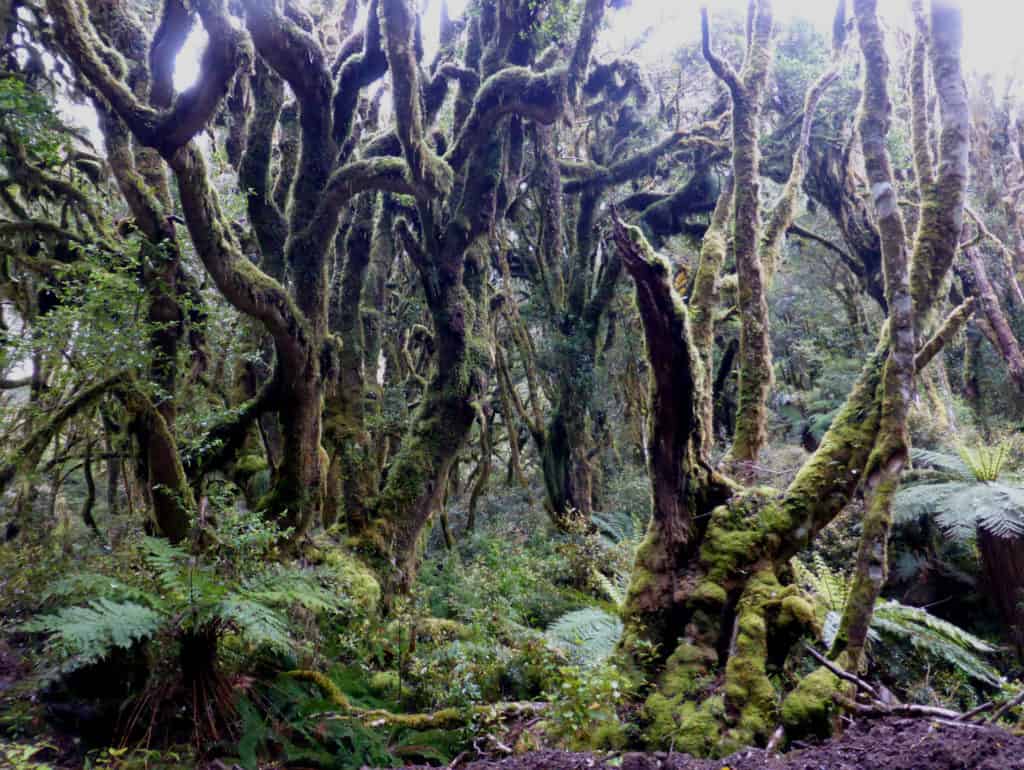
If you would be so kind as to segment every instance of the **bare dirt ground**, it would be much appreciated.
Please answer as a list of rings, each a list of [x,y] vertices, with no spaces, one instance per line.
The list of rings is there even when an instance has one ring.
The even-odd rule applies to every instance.
[[[795,770],[1024,770],[1024,738],[995,727],[981,726],[951,726],[918,719],[860,720],[839,737],[818,745],[794,750],[785,755],[767,756],[762,750],[746,750],[722,760],[700,760],[681,754],[627,754],[617,757],[550,751],[534,752],[497,761],[475,761],[456,766],[463,770],[614,770]]]

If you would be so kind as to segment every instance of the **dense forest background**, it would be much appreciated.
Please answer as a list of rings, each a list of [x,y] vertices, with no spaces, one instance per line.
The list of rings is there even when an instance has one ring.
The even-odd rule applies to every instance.
[[[1019,77],[964,69],[962,11],[954,0],[838,1],[830,37],[807,21],[774,19],[771,0],[751,0],[744,12],[691,9],[702,36],[657,55],[614,32],[629,0],[471,0],[462,14],[401,0],[0,0],[0,765],[18,767],[386,767],[558,749],[677,751],[717,758],[751,746],[775,751],[836,734],[854,719],[919,716],[965,729],[1018,723],[1024,698],[1024,492],[1019,435],[1024,415],[1024,105]],[[174,74],[183,50],[200,56],[195,83],[178,92]]]

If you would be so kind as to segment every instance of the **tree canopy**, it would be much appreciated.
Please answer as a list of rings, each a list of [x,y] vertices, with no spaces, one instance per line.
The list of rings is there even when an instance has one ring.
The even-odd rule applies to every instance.
[[[780,21],[772,0],[751,0],[743,13],[692,8],[701,35],[653,58],[640,40],[614,41],[623,0],[472,0],[456,15],[445,0],[0,0],[0,585],[4,587],[0,683],[8,651],[22,692],[37,692],[46,715],[10,708],[13,740],[43,740],[27,724],[83,738],[80,757],[128,768],[118,751],[188,749],[191,762],[236,758],[243,765],[386,766],[540,748],[674,750],[720,758],[750,746],[776,750],[840,732],[845,719],[920,715],[965,728],[1017,718],[1024,633],[1024,488],[1015,474],[1024,408],[1024,105],[1017,80],[964,69],[964,11],[956,0],[907,0],[909,27],[874,0],[837,0],[830,37],[804,20]],[[203,37],[194,84],[178,91],[174,74]]]

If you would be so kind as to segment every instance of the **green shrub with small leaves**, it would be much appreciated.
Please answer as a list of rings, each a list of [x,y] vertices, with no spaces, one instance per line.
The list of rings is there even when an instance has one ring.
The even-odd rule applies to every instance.
[[[627,677],[610,664],[585,670],[576,666],[563,666],[558,669],[555,685],[547,697],[551,705],[546,717],[546,726],[550,734],[571,749],[621,749],[628,741],[628,725],[619,717],[619,709],[627,703],[633,694],[633,688]]]

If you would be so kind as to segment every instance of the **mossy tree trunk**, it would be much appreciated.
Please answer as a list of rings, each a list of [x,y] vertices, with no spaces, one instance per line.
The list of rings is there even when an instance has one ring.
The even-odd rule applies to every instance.
[[[537,8],[524,6],[512,13],[498,13],[495,4],[481,3],[481,15],[472,18],[464,68],[443,67],[436,75],[458,81],[454,137],[443,157],[436,155],[426,133],[434,116],[430,102],[420,102],[420,69],[414,55],[414,22],[407,0],[382,0],[379,13],[394,95],[397,138],[416,192],[414,216],[397,220],[395,230],[399,243],[418,271],[433,327],[434,362],[413,422],[389,468],[362,539],[383,574],[385,602],[397,591],[407,590],[416,573],[422,533],[441,500],[449,472],[480,411],[492,362],[485,277],[488,238],[505,219],[523,169],[523,121],[530,120],[538,127],[550,126],[562,112],[575,75],[573,66],[556,66],[536,72],[525,68],[535,57],[529,37],[518,33],[536,23]],[[599,22],[603,4],[594,2],[583,17],[577,46],[593,45],[587,29]]]
[[[711,50],[708,10],[702,9],[702,45],[705,58],[713,71],[728,87],[732,102],[732,169],[734,177],[732,216],[732,235],[738,281],[738,308],[740,316],[739,391],[735,431],[730,455],[733,460],[742,463],[754,463],[767,441],[767,401],[772,382],[772,365],[768,324],[767,291],[765,271],[760,252],[761,233],[759,167],[759,140],[761,107],[772,54],[773,14],[770,0],[758,0],[749,5],[748,42],[743,68],[738,73]]]
[[[561,161],[554,130],[540,128],[534,133],[538,172],[539,247],[529,275],[555,336],[552,370],[548,377],[557,383],[550,395],[554,403],[552,416],[543,422],[534,414],[522,414],[540,454],[548,510],[557,526],[570,527],[574,510],[584,522],[589,521],[594,495],[594,473],[590,460],[593,437],[591,405],[599,372],[599,338],[614,297],[621,266],[617,253],[607,251],[598,243],[596,216],[606,195],[618,185],[636,181],[654,171],[660,159],[673,152],[713,144],[710,135],[719,124],[707,123],[690,132],[676,131],[664,139],[619,159],[614,150],[628,139],[633,128],[627,117],[648,97],[630,63],[618,60],[595,66],[579,89],[577,107],[594,116],[607,115],[611,129],[592,131],[585,160]],[[535,356],[529,344],[519,344],[529,381],[537,381]],[[519,325],[520,338],[525,337],[525,328],[514,312],[509,320]],[[531,386],[531,398],[537,398],[536,386]]]
[[[701,264],[697,271],[701,286],[695,287],[696,330],[706,367],[710,368],[713,321],[705,305],[714,301],[717,276],[724,260],[723,224],[731,212],[732,240],[736,265],[740,324],[738,401],[730,459],[741,464],[754,463],[767,441],[767,404],[773,377],[768,321],[767,292],[781,261],[783,240],[794,219],[798,195],[806,173],[811,128],[818,103],[825,90],[837,78],[838,70],[830,67],[807,91],[799,138],[794,151],[791,171],[762,228],[760,192],[760,116],[772,55],[773,8],[768,0],[751,3],[748,10],[748,43],[743,67],[738,73],[712,50],[710,23],[706,10],[702,12],[702,52],[712,71],[728,87],[732,105],[732,196],[730,212],[729,202],[720,198],[702,245]],[[702,408],[704,422],[712,424],[710,400]]]
[[[892,108],[888,92],[889,63],[874,0],[854,0],[854,11],[865,68],[864,87],[860,116],[860,132],[881,240],[886,297],[889,314],[886,331],[890,345],[881,388],[881,420],[864,478],[865,516],[850,595],[832,654],[845,654],[845,664],[854,671],[860,666],[874,607],[888,574],[888,539],[892,521],[891,503],[902,469],[909,457],[909,439],[906,424],[915,370],[915,321],[910,288],[908,247],[887,147]],[[925,118],[916,108],[914,112],[914,135],[919,184],[924,191],[934,184]]]
[[[912,330],[936,305],[956,247],[966,179],[966,104],[959,69],[959,13],[941,0],[933,4],[930,53],[943,122],[935,185],[921,189],[922,226],[909,265],[905,243],[894,241],[887,270],[891,288],[889,299],[899,306],[820,445],[785,490],[740,487],[709,469],[701,452],[699,402],[703,379],[701,356],[689,330],[687,311],[667,279],[668,267],[654,255],[638,230],[620,230],[616,240],[636,287],[652,370],[651,475],[655,514],[639,554],[624,611],[626,629],[621,652],[625,665],[643,669],[652,685],[645,702],[643,718],[648,742],[705,754],[722,754],[751,743],[765,742],[781,723],[791,737],[829,730],[839,681],[828,669],[818,669],[787,693],[772,683],[799,636],[817,632],[812,607],[790,580],[789,562],[849,503],[866,477],[876,525],[867,527],[860,561],[862,569],[858,624],[869,625],[880,568],[879,533],[885,530],[887,501],[906,451],[903,415],[917,343]],[[864,141],[884,135],[885,113],[877,91],[865,95],[866,119],[877,122]],[[945,338],[942,330],[921,352],[922,367]],[[969,306],[954,313],[943,329],[964,322]],[[674,387],[671,410],[660,404]],[[873,14],[873,8],[858,2],[858,11]],[[896,209],[881,201],[883,215]]]

